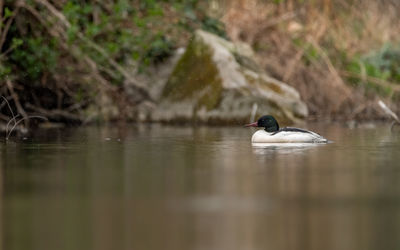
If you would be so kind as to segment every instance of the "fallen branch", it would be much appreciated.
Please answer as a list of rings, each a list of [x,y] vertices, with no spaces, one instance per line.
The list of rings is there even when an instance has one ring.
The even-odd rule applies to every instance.
[[[57,109],[49,110],[35,106],[29,103],[27,103],[26,106],[28,108],[34,110],[34,111],[44,115],[49,118],[57,119],[61,118],[65,118],[69,120],[82,121],[83,119],[81,116],[70,113],[66,111]]]
[[[379,100],[378,103],[378,104],[384,112],[385,113],[393,119],[394,119],[394,121],[391,126],[391,131],[393,131],[393,127],[397,124],[398,125],[400,125],[400,120],[398,116],[389,108],[387,106],[383,101]]]
[[[378,104],[386,114],[392,118],[399,123],[400,123],[400,121],[398,117],[393,111],[389,109],[383,101],[379,100],[378,103]]]
[[[39,119],[43,119],[47,121],[48,119],[46,117],[33,115],[34,116],[27,116],[26,118],[22,118],[16,122],[12,128],[10,130],[6,137],[6,140],[8,140],[10,135],[12,134],[12,132],[16,127],[19,123],[27,119],[31,119],[35,118]]]
[[[34,118],[46,120],[46,121],[49,120],[45,117],[36,115],[27,115],[17,121],[17,119],[20,115],[21,114],[14,115],[14,114],[8,101],[4,96],[1,96],[4,100],[9,109],[12,114],[12,118],[8,120],[8,121],[4,130],[5,130],[5,139],[8,140],[13,131],[16,129],[17,125],[21,123],[23,121],[25,121],[29,119],[34,119]],[[10,130],[9,132],[8,129],[12,122],[14,122],[14,124]],[[1,130],[4,128],[0,127],[0,131]],[[2,116],[4,115],[0,114],[2,118],[4,117]],[[20,129],[20,131],[23,131],[23,129]]]

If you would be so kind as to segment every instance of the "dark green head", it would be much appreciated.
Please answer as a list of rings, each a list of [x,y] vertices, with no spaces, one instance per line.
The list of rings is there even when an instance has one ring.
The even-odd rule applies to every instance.
[[[244,125],[247,127],[264,127],[267,132],[275,132],[279,130],[279,127],[278,123],[274,117],[270,115],[266,115],[259,118],[258,121],[250,124]]]

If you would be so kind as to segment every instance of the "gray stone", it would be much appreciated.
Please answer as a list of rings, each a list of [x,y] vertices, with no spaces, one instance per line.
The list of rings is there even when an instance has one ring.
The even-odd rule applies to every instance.
[[[243,44],[237,45],[205,31],[198,30],[189,44],[185,52],[179,60],[160,94],[158,106],[151,113],[151,120],[155,121],[174,122],[226,123],[248,121],[255,103],[258,108],[255,116],[267,114],[273,115],[285,123],[292,123],[307,116],[307,106],[301,101],[299,93],[293,88],[288,85],[269,76],[252,60],[254,53],[250,46]]]

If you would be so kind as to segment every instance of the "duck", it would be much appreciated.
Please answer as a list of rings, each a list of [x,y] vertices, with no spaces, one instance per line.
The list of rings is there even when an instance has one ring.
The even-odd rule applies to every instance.
[[[257,120],[257,122],[246,124],[245,127],[263,127],[264,129],[256,131],[253,135],[251,139],[252,143],[326,143],[329,141],[320,135],[314,132],[299,128],[289,127],[280,128],[278,122],[273,116],[269,115],[264,115]]]

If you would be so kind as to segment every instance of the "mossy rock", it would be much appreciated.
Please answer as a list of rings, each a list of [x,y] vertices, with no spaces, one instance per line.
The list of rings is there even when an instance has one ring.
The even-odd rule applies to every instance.
[[[189,44],[166,83],[161,95],[158,107],[152,114],[152,119],[156,121],[176,122],[177,121],[211,123],[230,123],[236,121],[247,121],[255,104],[258,108],[258,115],[269,114],[274,115],[279,119],[290,123],[307,116],[307,107],[301,100],[297,91],[288,85],[266,75],[252,58],[253,52],[250,47],[243,44],[239,46],[205,31],[198,30]]]

